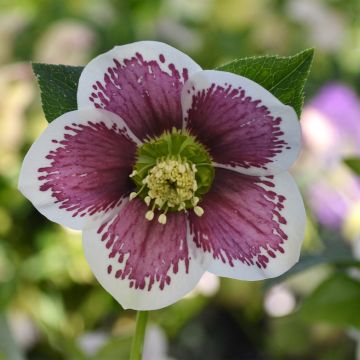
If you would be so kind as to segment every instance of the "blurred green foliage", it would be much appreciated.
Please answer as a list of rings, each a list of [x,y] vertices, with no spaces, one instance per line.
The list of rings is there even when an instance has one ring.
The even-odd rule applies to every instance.
[[[360,282],[343,273],[334,273],[320,285],[305,301],[302,306],[300,314],[305,319],[311,322],[327,321],[335,324],[339,324],[345,326],[350,325],[360,329],[360,316],[359,312],[353,310],[359,306],[360,300]]]
[[[305,48],[316,47],[316,55],[305,93],[306,99],[311,98],[322,85],[330,81],[341,80],[360,92],[360,29],[358,0],[320,0],[316,1],[278,0],[108,0],[102,1],[0,0],[0,7],[0,320],[0,359],[75,359],[126,359],[134,326],[134,312],[123,310],[95,281],[83,256],[80,235],[53,224],[36,212],[32,206],[16,189],[18,172],[23,157],[30,145],[46,124],[40,103],[40,97],[29,61],[82,66],[93,57],[117,45],[145,39],[164,41],[184,51],[205,68],[213,68],[238,58],[267,54],[292,55]],[[168,352],[176,359],[348,359],[354,358],[358,331],[349,332],[350,325],[358,325],[358,281],[341,272],[357,265],[342,232],[326,230],[309,211],[308,233],[304,246],[304,266],[281,279],[250,283],[222,279],[220,289],[212,296],[201,290],[170,307],[151,313],[150,322],[163,330],[168,341]],[[284,286],[295,302],[288,315],[272,314],[266,300],[273,289],[282,291]],[[343,258],[334,243],[341,244]]]

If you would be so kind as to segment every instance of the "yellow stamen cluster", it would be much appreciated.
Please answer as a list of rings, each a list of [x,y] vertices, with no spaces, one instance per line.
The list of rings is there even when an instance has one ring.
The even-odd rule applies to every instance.
[[[143,189],[147,188],[147,194],[144,199],[145,203],[151,209],[145,213],[145,218],[150,221],[154,218],[154,211],[156,208],[163,211],[158,218],[159,223],[166,224],[167,219],[166,215],[169,210],[176,211],[181,211],[191,207],[197,216],[202,216],[204,212],[202,208],[198,206],[199,198],[194,194],[198,188],[195,175],[197,171],[195,164],[190,164],[185,160],[179,159],[176,160],[172,159],[159,160],[156,165],[149,170],[147,175],[143,180],[143,186],[139,193],[130,193],[130,200],[139,194]],[[131,174],[133,177],[135,174]]]

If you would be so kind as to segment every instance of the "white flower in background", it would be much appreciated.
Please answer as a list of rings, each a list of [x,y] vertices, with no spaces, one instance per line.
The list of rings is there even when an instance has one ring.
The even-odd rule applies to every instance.
[[[34,99],[36,92],[34,87],[33,76],[30,64],[24,63],[16,63],[0,67],[0,160],[0,174],[5,177],[11,177],[15,175],[21,161],[19,152],[25,137],[29,134],[24,132],[26,127],[25,118],[26,112]]]
[[[109,339],[109,335],[107,333],[99,331],[96,331],[92,332],[88,332],[83,334],[78,340],[78,342],[79,346],[84,353],[91,356],[96,354],[100,349],[102,346],[106,344]]]
[[[180,48],[186,49],[192,52],[196,51],[200,49],[202,45],[202,41],[200,33],[199,33],[194,30],[187,27],[179,22],[173,20],[166,17],[158,20],[156,24],[155,33],[156,38],[158,38],[162,40],[173,44]]]
[[[312,0],[292,0],[288,2],[287,11],[289,17],[303,24],[306,30],[309,34],[309,43],[319,49],[322,49],[326,51],[336,51],[342,46],[345,36],[345,22],[339,13],[329,7],[324,1]]]
[[[176,360],[168,356],[168,342],[165,334],[163,330],[158,326],[152,324],[147,328],[145,336],[142,360]]]
[[[6,11],[3,9],[1,9],[0,18],[0,64],[9,62],[12,58],[13,54],[13,50],[15,42],[16,36],[24,30],[31,20],[31,15],[24,11],[18,10],[14,10]]]
[[[264,299],[264,307],[268,315],[275,317],[285,316],[289,314],[294,311],[296,305],[296,301],[294,293],[285,285],[281,284],[273,287],[266,292]]]
[[[11,333],[14,337],[15,341],[21,349],[26,350],[32,347],[41,337],[40,332],[37,326],[30,316],[29,317],[26,313],[17,311],[18,312],[9,312],[9,325]]]
[[[168,0],[164,2],[164,7],[167,12],[172,15],[175,14],[179,18],[189,19],[197,21],[205,20],[210,14],[212,5],[214,0]]]
[[[34,60],[39,62],[72,65],[77,65],[85,63],[87,61],[96,41],[96,36],[94,31],[86,25],[78,21],[70,20],[62,20],[52,24],[39,40],[36,46]]]

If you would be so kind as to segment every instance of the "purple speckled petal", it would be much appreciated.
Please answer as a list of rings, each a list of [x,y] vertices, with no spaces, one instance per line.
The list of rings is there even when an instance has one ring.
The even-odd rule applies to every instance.
[[[137,140],[120,117],[108,111],[92,109],[68,112],[52,122],[30,149],[24,160],[19,180],[19,188],[41,213],[51,220],[75,229],[81,229],[97,219],[110,216],[132,189],[132,184],[129,178],[135,160],[136,144]]]
[[[196,245],[207,253],[212,261],[208,271],[223,276],[246,280],[258,280],[280,275],[287,270],[298,261],[305,228],[305,210],[300,194],[295,183],[290,175],[286,172],[271,176],[262,177],[250,176],[223,169],[217,169],[213,187],[200,204],[204,211],[204,215],[200,218],[190,212],[190,232]]]
[[[250,80],[240,76],[229,73],[217,71],[202,71],[192,75],[183,88],[182,97],[182,104],[184,116],[184,127],[188,128],[209,150],[214,162],[220,167],[234,170],[249,175],[261,175],[274,174],[286,170],[296,159],[300,150],[301,138],[300,126],[295,111],[290,107],[283,104],[264,88]]]
[[[148,310],[161,308],[177,301],[194,287],[204,273],[204,269],[196,255],[199,251],[192,242],[188,242],[186,219],[185,213],[169,213],[166,225],[159,224],[156,219],[149,221],[144,218],[147,208],[142,200],[135,199],[126,203],[117,216],[110,221],[98,227],[85,230],[83,240],[85,255],[95,276],[105,289],[125,308],[130,308],[140,310]],[[203,255],[202,250],[199,255]]]
[[[335,230],[340,230],[343,223],[348,216],[351,202],[342,191],[339,191],[324,181],[322,182],[312,183],[308,190],[308,203],[319,222],[328,227]],[[345,185],[349,187],[350,183]]]
[[[95,58],[84,68],[79,81],[78,94],[78,104],[79,108],[92,106],[98,108],[103,108],[117,114],[122,117],[137,137],[142,140],[148,137],[159,135],[165,130],[169,130],[173,127],[181,129],[182,125],[182,114],[180,98],[181,90],[189,75],[202,69],[186,55],[166,44],[150,41],[144,41],[115,47],[110,51]]]

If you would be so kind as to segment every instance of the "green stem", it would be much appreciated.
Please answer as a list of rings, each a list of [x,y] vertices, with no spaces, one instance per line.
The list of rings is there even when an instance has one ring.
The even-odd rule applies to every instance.
[[[148,317],[148,312],[146,311],[138,311],[136,321],[136,327],[135,334],[133,339],[130,357],[130,360],[141,360],[142,358],[143,346],[145,334],[146,325]]]

